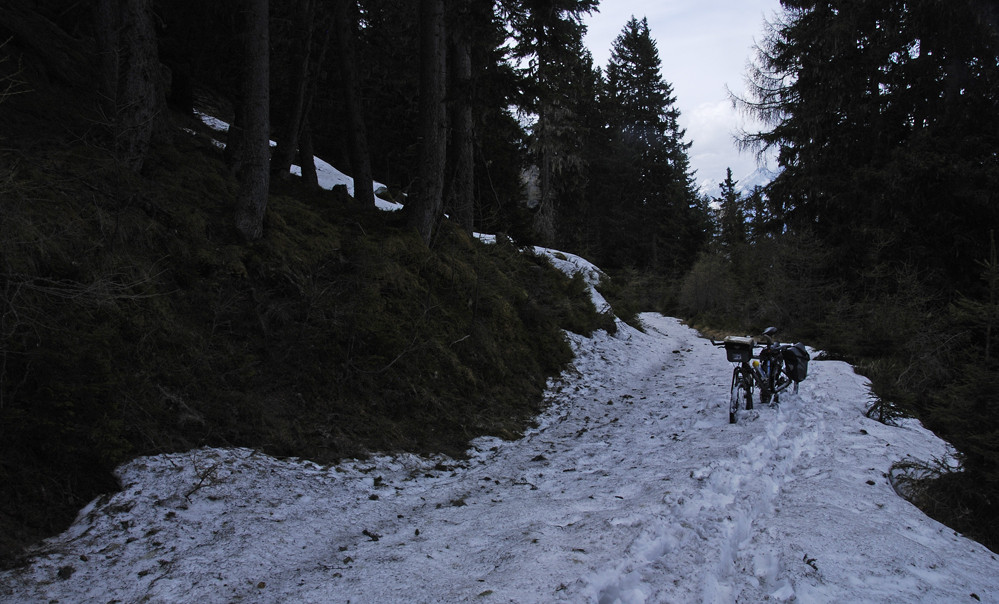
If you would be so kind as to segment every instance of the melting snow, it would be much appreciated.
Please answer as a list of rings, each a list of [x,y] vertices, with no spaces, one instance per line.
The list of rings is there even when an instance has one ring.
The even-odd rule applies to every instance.
[[[930,519],[894,493],[887,476],[894,461],[948,457],[948,446],[914,422],[889,427],[863,417],[869,384],[843,362],[814,361],[800,394],[744,414],[739,424],[730,426],[725,405],[731,370],[722,353],[674,318],[645,314],[646,334],[623,325],[615,337],[599,331],[592,339],[568,334],[578,354],[574,366],[549,386],[549,409],[523,438],[510,442],[486,437],[473,442],[467,461],[396,454],[325,467],[304,460],[272,458],[246,449],[205,449],[138,459],[118,469],[123,491],[92,502],[67,532],[44,543],[30,566],[0,574],[0,597],[11,602],[236,602],[764,602],[996,602],[999,598],[999,563],[990,551]]]

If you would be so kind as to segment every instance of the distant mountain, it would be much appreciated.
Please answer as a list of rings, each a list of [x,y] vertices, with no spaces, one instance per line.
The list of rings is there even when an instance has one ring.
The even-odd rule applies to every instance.
[[[736,189],[741,193],[747,193],[757,186],[764,186],[770,182],[777,174],[766,167],[760,167],[752,172],[741,177],[735,177],[736,181]],[[709,179],[702,179],[698,184],[698,192],[702,195],[706,195],[713,198],[719,195],[719,183],[718,179],[707,178]]]

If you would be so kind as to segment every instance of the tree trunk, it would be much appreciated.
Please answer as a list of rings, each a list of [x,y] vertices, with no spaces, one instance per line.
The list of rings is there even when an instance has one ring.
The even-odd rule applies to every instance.
[[[347,126],[350,159],[354,185],[354,199],[365,205],[374,205],[373,180],[365,124],[362,107],[356,55],[353,41],[354,15],[356,7],[356,0],[334,0],[334,24],[342,84],[343,98],[348,120]]]
[[[237,231],[248,241],[259,239],[263,232],[263,221],[269,193],[269,37],[268,0],[252,0],[247,3],[246,14],[246,54],[243,97],[246,121],[243,127],[243,139],[242,162],[238,173],[239,189],[236,203],[235,224]]]
[[[292,73],[291,82],[292,88],[288,119],[278,140],[271,162],[272,173],[279,176],[287,174],[294,159],[299,145],[299,139],[306,107],[312,40],[315,16],[315,0],[299,0],[295,16],[295,34],[296,47],[291,58],[289,68]]]
[[[153,23],[151,0],[99,0],[95,8],[95,27],[100,64],[102,108],[111,127],[115,157],[130,170],[137,172],[141,170],[159,121],[165,113],[165,97],[161,67],[158,57],[156,35]]]
[[[225,147],[223,153],[226,164],[233,174],[239,174],[242,165],[245,146],[245,136],[244,125],[246,121],[245,100],[240,94],[233,99],[233,118],[227,129]]]
[[[409,220],[427,244],[431,241],[437,222],[441,216],[443,205],[443,186],[446,157],[446,108],[444,103],[445,89],[445,55],[443,13],[444,0],[420,0],[420,164],[414,199],[409,205]]]
[[[304,183],[315,190],[319,188],[318,176],[315,164],[314,151],[311,134],[307,118],[303,123],[299,147],[299,164],[301,168],[301,177]]]
[[[474,156],[472,99],[471,22],[468,3],[461,3],[456,19],[456,27],[450,32],[453,50],[451,68],[453,85],[451,91],[452,107],[451,134],[452,180],[449,191],[449,206],[451,219],[464,229],[471,233],[474,227]]]
[[[532,226],[535,233],[544,245],[553,245],[555,237],[555,196],[552,163],[554,141],[551,133],[552,129],[550,119],[551,107],[543,103],[540,110],[537,126],[537,143],[538,147],[537,160],[539,164],[539,182],[540,194],[539,205],[535,213]]]
[[[298,162],[301,168],[302,179],[309,186],[316,189],[320,188],[315,164],[314,147],[311,135],[310,117],[313,99],[320,81],[319,72],[325,63],[330,36],[329,14],[325,9],[325,5],[318,5],[318,14],[314,17],[318,23],[318,28],[325,32],[316,59],[313,64],[318,72],[309,80],[312,84],[307,90],[299,138]]]

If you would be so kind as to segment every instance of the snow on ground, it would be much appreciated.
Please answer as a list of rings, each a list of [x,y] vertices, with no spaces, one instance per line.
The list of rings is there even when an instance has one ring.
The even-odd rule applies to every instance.
[[[341,172],[328,163],[318,158],[314,158],[315,166],[320,187],[331,190],[334,186],[341,185],[346,186],[348,194],[354,196],[354,182],[353,178]],[[402,204],[386,200],[376,195],[374,204],[380,209],[386,211],[396,211],[403,208]],[[290,171],[294,175],[301,176],[301,167],[297,165],[292,165]],[[374,192],[387,188],[381,183],[373,181]]]
[[[605,313],[612,312],[612,308],[606,300],[596,289],[605,274],[594,265],[580,256],[544,247],[536,246],[533,248],[534,254],[545,255],[555,268],[571,276],[576,274],[580,274],[588,286],[594,306],[598,313]]]
[[[335,186],[345,186],[349,195],[354,196],[354,179],[338,170],[327,162],[315,156],[314,163],[320,187],[331,190]],[[196,110],[195,115],[211,129],[221,133],[228,132],[229,124],[224,121]],[[396,211],[402,208],[402,204],[390,201],[377,196],[378,191],[387,187],[383,184],[373,180],[373,188],[376,193],[375,204],[379,209],[386,211]],[[301,166],[292,164],[290,171],[294,175],[301,176]],[[218,141],[213,142],[218,146],[224,149],[224,144]],[[276,145],[275,141],[269,141],[272,147]]]
[[[895,461],[947,457],[949,447],[912,421],[894,428],[863,417],[869,384],[842,362],[814,361],[798,396],[785,396],[779,408],[761,407],[730,426],[725,405],[731,369],[722,352],[675,319],[645,314],[646,334],[623,325],[616,335],[569,336],[577,352],[576,364],[548,389],[549,409],[518,441],[476,440],[466,461],[393,454],[327,467],[296,459],[276,459],[248,450],[202,449],[135,460],[119,469],[122,491],[91,503],[67,532],[44,543],[30,566],[0,574],[0,599],[5,602],[517,602],[999,602],[999,562],[990,551],[930,519],[895,494],[886,475]]]

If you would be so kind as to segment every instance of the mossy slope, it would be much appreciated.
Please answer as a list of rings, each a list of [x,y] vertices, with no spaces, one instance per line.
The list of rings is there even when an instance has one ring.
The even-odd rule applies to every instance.
[[[110,470],[132,456],[209,445],[253,446],[269,453],[329,461],[374,450],[461,453],[470,439],[484,433],[510,437],[519,433],[540,409],[544,384],[572,358],[562,329],[586,332],[609,323],[594,312],[581,279],[570,279],[509,243],[485,246],[446,223],[429,249],[400,216],[360,207],[343,191],[307,191],[294,177],[274,183],[263,240],[249,245],[237,240],[230,225],[236,187],[217,149],[204,137],[179,129],[156,148],[142,175],[123,173],[110,155],[89,139],[49,146],[40,141],[0,154],[3,206],[0,267],[3,341],[0,376],[0,554],[9,561],[20,545],[63,528],[87,499],[116,487]]]

